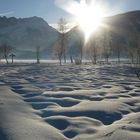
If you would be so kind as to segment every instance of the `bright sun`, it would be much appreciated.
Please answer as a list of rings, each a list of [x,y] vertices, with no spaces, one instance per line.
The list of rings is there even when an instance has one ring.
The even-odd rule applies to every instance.
[[[71,9],[73,10],[73,14],[75,15],[77,19],[76,19],[78,23],[81,27],[85,34],[85,41],[87,41],[91,35],[91,34],[95,32],[100,25],[102,24],[102,20],[105,15],[104,16],[104,11],[105,9],[99,5],[93,0],[92,0],[90,4],[88,4],[87,5],[86,0],[81,0],[78,7],[76,8],[78,9]]]
[[[108,8],[105,6],[107,6],[103,1],[95,0],[64,0],[60,0],[60,3],[57,5],[60,7],[64,10],[68,12],[73,15],[74,15],[75,18],[73,19],[76,19],[76,25],[79,24],[81,28],[84,32],[85,36],[85,42],[87,42],[90,36],[102,25],[103,25],[103,18],[108,15]],[[75,23],[72,24],[75,25]],[[64,5],[63,3],[64,1]]]

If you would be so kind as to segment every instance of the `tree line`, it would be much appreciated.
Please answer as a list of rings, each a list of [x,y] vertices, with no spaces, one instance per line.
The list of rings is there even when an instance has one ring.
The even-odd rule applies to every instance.
[[[14,47],[6,43],[2,43],[1,45],[0,43],[0,60],[3,59],[5,59],[6,63],[9,64],[8,58],[11,57],[12,63],[13,65],[14,61],[14,57],[16,57],[14,53],[12,52],[16,49]]]
[[[125,58],[131,60],[131,63],[140,63],[140,34],[137,29],[133,30],[133,32],[131,31],[126,31],[126,36],[124,36],[118,32],[114,32],[109,28],[104,28],[95,33],[93,33],[86,44],[84,40],[84,35],[80,33],[79,35],[79,39],[77,40],[77,44],[75,44],[75,47],[78,48],[77,51],[77,55],[75,58],[75,63],[80,64],[82,63],[83,58],[90,60],[93,64],[97,64],[97,62],[102,62],[108,64],[109,64],[109,59],[117,59],[118,64],[119,63],[121,62],[121,58]],[[72,57],[69,52],[73,46],[69,47],[68,46],[69,37],[66,28],[67,30],[66,24],[67,26],[66,20],[62,18],[59,22],[58,24],[59,26],[60,36],[54,47],[54,55],[59,59],[60,63],[60,65],[62,64],[62,60],[64,57],[64,63],[66,63],[66,58],[70,59],[73,64],[73,59]],[[71,56],[67,56],[67,55],[69,55]]]
[[[127,31],[127,36],[125,39],[121,34],[115,33],[108,28],[106,29],[102,29],[99,31],[90,36],[90,37],[86,43],[85,44],[84,35],[82,31],[78,33],[78,38],[74,44],[74,48],[72,45],[68,46],[69,42],[69,37],[68,30],[69,28],[67,23],[65,19],[61,18],[58,23],[59,36],[57,41],[56,41],[52,47],[53,49],[53,56],[55,56],[55,58],[59,60],[59,64],[62,65],[62,62],[66,63],[68,58],[73,64],[75,60],[76,65],[77,64],[82,64],[83,58],[90,60],[93,64],[97,64],[98,62],[103,63],[109,64],[110,57],[111,58],[117,58],[117,62],[120,63],[121,61],[121,57],[125,58],[129,58],[131,61],[131,63],[140,63],[140,35],[137,29],[133,32],[131,31]],[[13,63],[16,56],[14,53],[15,47],[12,46],[6,43],[2,43],[4,44],[0,44],[0,60],[4,58],[7,64],[9,63],[8,58],[11,57],[11,63]],[[40,55],[41,47],[37,46],[35,52],[36,50],[36,62],[40,64]],[[77,56],[73,57],[73,52],[70,52],[74,49],[76,49],[76,55]]]

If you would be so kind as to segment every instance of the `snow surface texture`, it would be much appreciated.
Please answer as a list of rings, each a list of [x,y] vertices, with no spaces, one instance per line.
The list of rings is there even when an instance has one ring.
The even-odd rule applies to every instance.
[[[110,67],[106,66],[91,66],[87,65],[79,66],[71,65],[63,66],[40,64],[42,65],[36,65],[24,64],[26,65],[8,66],[1,66],[0,71],[0,139],[3,140],[66,140],[70,139],[77,140],[140,140],[140,81],[132,71],[130,67],[124,66],[114,66]]]

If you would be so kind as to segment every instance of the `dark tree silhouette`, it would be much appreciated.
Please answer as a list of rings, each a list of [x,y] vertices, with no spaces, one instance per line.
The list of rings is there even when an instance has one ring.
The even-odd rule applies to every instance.
[[[71,63],[73,63],[73,58],[74,57],[70,56]]]
[[[111,33],[107,30],[108,31],[104,31],[103,36],[103,56],[105,60],[105,61],[108,65],[109,61],[109,58],[111,54],[112,42]]]
[[[64,18],[60,18],[59,22],[58,23],[58,29],[60,33],[59,38],[59,42],[58,40],[59,44],[59,50],[60,48],[59,52],[59,56],[60,64],[61,66],[62,56],[64,59],[65,64],[66,62],[66,50],[67,52],[66,47],[66,38],[67,24],[66,20]]]
[[[37,64],[41,63],[40,62],[40,46],[37,46],[36,49],[36,54]]]
[[[10,56],[12,60],[12,65],[14,62],[14,57],[16,57],[16,55],[12,53],[13,54],[8,55]]]
[[[9,55],[15,48],[11,46],[6,43],[2,44],[0,46],[0,51],[3,55],[4,59],[5,59],[7,64],[10,63],[8,61],[8,57]]]
[[[134,35],[134,45],[136,49],[136,53],[137,52],[136,54],[137,58],[136,56],[137,62],[138,63],[140,64],[140,34],[136,31]]]
[[[121,56],[124,50],[125,46],[126,43],[124,39],[120,34],[114,33],[112,39],[112,50],[115,56],[116,54],[118,61],[119,65],[121,61]]]
[[[95,64],[97,63],[98,51],[98,47],[97,40],[94,38],[95,39],[91,38],[90,39],[87,45],[87,54],[90,59],[94,65]]]
[[[53,55],[59,60],[59,64],[62,65],[62,58],[63,54],[60,42],[60,40],[57,40],[53,47]]]
[[[85,43],[84,34],[81,30],[79,33],[80,33],[79,36],[77,43],[77,49],[79,56],[78,54],[77,60],[80,61],[78,62],[82,64],[83,56],[83,52]]]

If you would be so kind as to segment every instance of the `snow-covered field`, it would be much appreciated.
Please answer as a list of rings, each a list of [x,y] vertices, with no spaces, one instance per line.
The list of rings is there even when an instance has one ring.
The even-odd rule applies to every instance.
[[[129,66],[93,66],[88,65],[78,66],[72,65],[60,66],[53,64],[43,64],[39,65],[33,64],[27,64],[19,65],[12,66],[5,66],[7,65],[0,66],[0,140],[67,140],[71,139],[76,140],[140,140],[140,81],[133,72]]]

